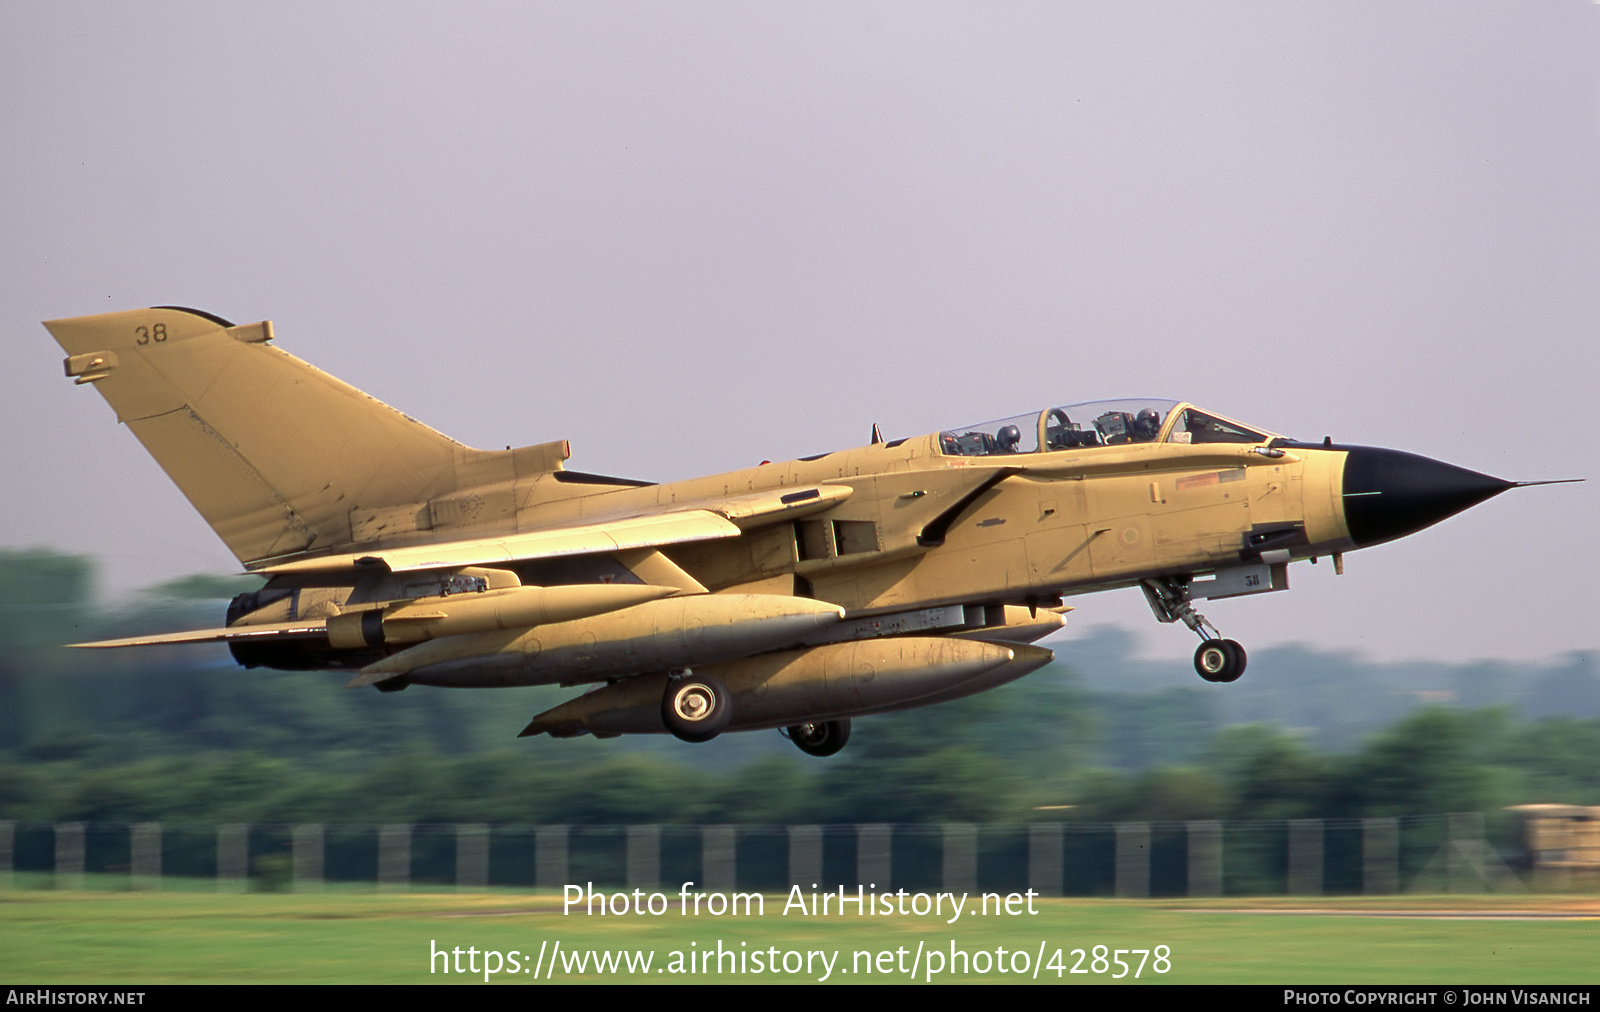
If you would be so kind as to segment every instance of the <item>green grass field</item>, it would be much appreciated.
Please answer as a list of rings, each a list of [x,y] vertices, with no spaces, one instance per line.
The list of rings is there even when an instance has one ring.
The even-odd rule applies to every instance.
[[[663,916],[563,916],[560,897],[528,893],[407,893],[235,894],[19,890],[0,893],[0,978],[26,984],[273,983],[483,983],[485,964],[500,960],[493,982],[801,982],[824,977],[822,952],[834,961],[829,983],[903,983],[930,978],[936,982],[1033,982],[1064,983],[1112,983],[1114,950],[1167,948],[1171,963],[1160,973],[1154,956],[1122,955],[1130,968],[1120,983],[1438,983],[1442,984],[1593,983],[1600,977],[1600,901],[1593,897],[1436,897],[1179,901],[1038,900],[1035,914],[964,916],[955,925],[933,916],[783,916],[784,897],[767,897],[764,916],[682,916],[675,908]],[[596,969],[588,950],[650,954],[650,968]],[[480,971],[459,973],[443,958],[429,959],[433,947],[462,951],[462,967],[475,960]],[[699,955],[721,945],[722,972]],[[1097,945],[1107,946],[1105,962],[1095,964]]]

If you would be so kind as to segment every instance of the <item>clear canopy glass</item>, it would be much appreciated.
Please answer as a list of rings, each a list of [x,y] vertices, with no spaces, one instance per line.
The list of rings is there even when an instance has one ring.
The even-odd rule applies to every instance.
[[[1181,402],[1152,399],[1129,399],[1088,402],[1047,408],[1042,411],[939,432],[938,443],[941,453],[952,456],[982,456],[1005,455],[1165,441],[1176,443],[1265,443],[1270,436],[1209,414]]]

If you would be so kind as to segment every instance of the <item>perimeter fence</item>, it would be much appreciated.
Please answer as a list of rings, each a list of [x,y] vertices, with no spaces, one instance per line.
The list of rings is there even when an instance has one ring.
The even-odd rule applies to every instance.
[[[1042,896],[1382,895],[1403,892],[1486,892],[1562,884],[1532,880],[1523,852],[1498,850],[1486,842],[1482,815],[1468,814],[1339,820],[988,824],[686,825],[283,824],[39,823],[0,821],[0,889],[210,887],[226,890],[310,890],[366,886],[393,890],[517,888],[559,890],[570,883],[612,889],[696,888],[772,892],[800,888],[1015,893],[1031,890]]]

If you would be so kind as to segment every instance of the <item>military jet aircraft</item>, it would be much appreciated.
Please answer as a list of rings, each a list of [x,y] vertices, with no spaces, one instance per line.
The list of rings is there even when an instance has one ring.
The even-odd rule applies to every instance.
[[[1137,585],[1161,622],[1182,622],[1200,636],[1194,667],[1209,682],[1233,682],[1246,668],[1246,652],[1194,609],[1195,600],[1287,590],[1290,561],[1328,557],[1341,573],[1343,553],[1414,533],[1518,484],[1397,450],[1295,441],[1179,401],[1122,400],[1052,406],[992,422],[883,442],[875,426],[868,446],[661,485],[570,470],[565,440],[491,452],[466,447],[277,348],[271,321],[240,326],[193,308],[162,307],[46,322],[77,384],[93,384],[262,587],[231,601],[223,628],[80,644],[85,648],[224,641],[244,667],[354,671],[349,686],[597,686],[535,717],[522,733],[560,737],[667,732],[696,743],[730,730],[779,729],[807,754],[832,755],[847,742],[852,718],[948,701],[1013,681],[1052,660],[1052,651],[1031,644],[1063,626],[1066,596]]]

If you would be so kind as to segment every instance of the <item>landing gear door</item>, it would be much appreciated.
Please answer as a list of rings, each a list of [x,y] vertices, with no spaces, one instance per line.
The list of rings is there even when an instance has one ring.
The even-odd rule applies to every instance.
[[[1273,564],[1259,563],[1234,567],[1217,571],[1212,577],[1193,580],[1190,586],[1192,596],[1196,598],[1216,599],[1288,589],[1287,563]]]

